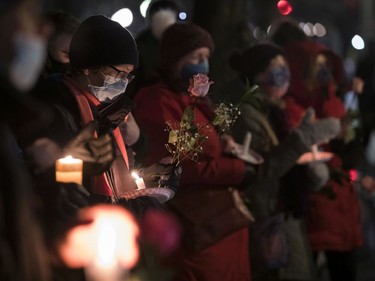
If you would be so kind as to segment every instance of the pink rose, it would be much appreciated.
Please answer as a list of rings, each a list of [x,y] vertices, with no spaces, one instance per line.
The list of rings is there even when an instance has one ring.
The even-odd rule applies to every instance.
[[[202,97],[206,96],[209,90],[211,84],[215,82],[209,81],[209,80],[208,76],[205,74],[195,74],[190,80],[190,85],[188,89],[188,90],[191,94],[192,95],[198,97]]]

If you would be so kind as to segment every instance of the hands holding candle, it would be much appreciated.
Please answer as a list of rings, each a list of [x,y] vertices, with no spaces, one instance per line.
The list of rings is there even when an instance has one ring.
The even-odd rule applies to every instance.
[[[139,177],[137,173],[133,171],[131,174],[134,179],[135,177],[135,182],[137,186],[137,189],[142,189],[146,188],[146,186],[144,182],[143,178]]]

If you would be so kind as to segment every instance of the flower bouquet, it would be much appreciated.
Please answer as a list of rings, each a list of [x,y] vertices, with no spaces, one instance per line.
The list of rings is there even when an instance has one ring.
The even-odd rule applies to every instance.
[[[194,124],[195,116],[194,109],[198,99],[206,96],[209,90],[210,86],[213,82],[209,80],[208,76],[204,74],[196,74],[190,80],[190,84],[188,91],[192,97],[195,97],[193,105],[185,108],[181,119],[179,122],[171,121],[167,121],[167,130],[169,133],[168,143],[165,145],[167,150],[172,154],[172,163],[178,166],[182,160],[186,159],[197,160],[199,152],[202,152],[202,144],[207,138],[207,136],[203,134],[203,130],[207,128],[207,124]]]

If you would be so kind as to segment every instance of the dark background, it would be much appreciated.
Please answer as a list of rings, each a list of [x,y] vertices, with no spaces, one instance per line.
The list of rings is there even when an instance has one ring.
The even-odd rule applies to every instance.
[[[231,79],[232,74],[226,64],[229,53],[235,48],[243,48],[260,39],[254,37],[254,32],[265,36],[270,25],[277,19],[284,16],[280,14],[277,5],[278,0],[172,0],[177,3],[181,10],[187,13],[187,20],[199,24],[211,33],[215,41],[216,47],[211,63],[215,78],[216,88],[220,88],[220,83]],[[314,24],[319,22],[325,26],[327,31],[326,36],[312,38],[329,46],[345,60],[349,77],[354,71],[356,59],[367,50],[356,50],[351,45],[351,38],[358,33],[366,41],[375,38],[375,0],[288,0],[294,9],[288,16],[305,23],[309,22]],[[93,14],[103,14],[110,17],[118,10],[122,8],[129,8],[133,13],[133,23],[127,27],[135,36],[146,27],[146,20],[141,16],[139,7],[143,0],[45,0],[44,9],[59,9],[69,12],[81,20]]]

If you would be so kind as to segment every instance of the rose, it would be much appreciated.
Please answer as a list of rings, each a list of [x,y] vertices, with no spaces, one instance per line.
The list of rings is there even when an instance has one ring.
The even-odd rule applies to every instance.
[[[206,96],[209,90],[211,84],[215,82],[211,81],[209,81],[209,79],[207,75],[205,74],[197,74],[190,78],[190,85],[188,89],[192,96],[198,97],[202,97]]]

